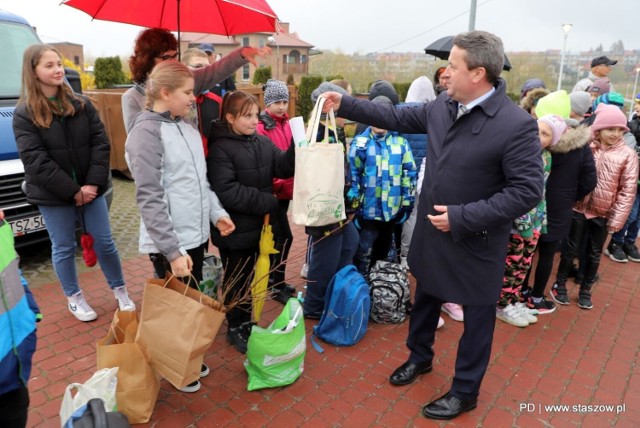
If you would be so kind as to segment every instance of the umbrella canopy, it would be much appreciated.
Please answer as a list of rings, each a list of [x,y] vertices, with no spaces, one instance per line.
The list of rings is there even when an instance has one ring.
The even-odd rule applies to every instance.
[[[163,28],[180,33],[181,31],[200,32],[212,34],[229,35],[243,34],[255,32],[277,32],[277,17],[265,0],[66,0],[62,4],[76,8],[86,13],[95,19],[125,23],[150,28]]]
[[[444,60],[448,59],[450,52],[453,46],[453,42],[454,36],[446,36],[437,40],[430,44],[424,49],[426,54],[431,55]],[[511,70],[512,67],[509,60],[505,53],[504,58],[504,63],[503,70],[507,71]]]
[[[259,254],[256,262],[253,282],[251,288],[254,321],[259,322],[267,292],[267,288],[271,263],[270,260],[270,255],[280,253],[275,248],[275,243],[271,225],[269,223],[269,214],[265,215],[259,246]]]

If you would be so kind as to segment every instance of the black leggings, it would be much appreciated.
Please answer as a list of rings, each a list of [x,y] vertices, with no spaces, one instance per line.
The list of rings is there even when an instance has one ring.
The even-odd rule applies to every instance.
[[[193,284],[193,279],[190,277],[179,278],[183,283],[188,284],[191,288],[198,289],[198,285],[202,280],[202,275],[204,255],[208,247],[208,241],[199,246],[191,249],[186,250],[193,262],[192,272],[191,272],[197,283]],[[170,264],[164,255],[157,253],[150,253],[149,257],[153,265],[156,277],[159,278],[165,278],[167,272],[171,272]]]
[[[531,295],[534,297],[540,297],[544,296],[545,289],[553,267],[554,257],[559,241],[546,241],[540,240],[537,247],[538,259],[534,277],[534,282]],[[531,268],[530,268],[523,282],[523,287],[528,287],[529,281],[529,277],[531,273]]]
[[[285,273],[289,252],[292,245],[293,235],[289,223],[287,214],[290,202],[290,200],[278,200],[279,206],[273,222],[274,226],[275,249],[280,252],[270,256],[271,262],[271,283],[276,285],[285,283]]]
[[[224,268],[224,275],[225,305],[250,293],[249,289],[253,276],[256,261],[259,249],[255,248],[240,250],[229,250],[220,248],[220,255],[222,264]],[[226,312],[226,317],[229,328],[235,328],[247,322],[251,321],[251,299],[249,298],[243,303],[234,307]]]
[[[19,388],[0,395],[0,426],[4,428],[22,428],[26,427],[27,421],[28,409],[30,401],[28,389],[23,386]]]

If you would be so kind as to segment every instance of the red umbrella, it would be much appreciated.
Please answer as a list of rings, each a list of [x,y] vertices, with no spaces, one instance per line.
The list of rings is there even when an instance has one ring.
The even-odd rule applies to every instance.
[[[256,32],[277,32],[277,16],[265,0],[66,0],[62,4],[76,8],[88,14],[95,19],[125,23],[150,28],[162,28],[178,32],[185,31],[224,35],[246,34]]]

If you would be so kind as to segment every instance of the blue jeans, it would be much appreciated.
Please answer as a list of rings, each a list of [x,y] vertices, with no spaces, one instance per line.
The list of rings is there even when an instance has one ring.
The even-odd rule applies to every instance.
[[[612,235],[612,241],[616,244],[621,246],[624,245],[634,245],[639,233],[640,227],[640,193],[638,193],[633,204],[631,212],[625,224],[622,229]]]
[[[76,246],[76,220],[81,224],[83,220],[82,211],[84,209],[84,218],[86,231],[94,237],[94,248],[103,273],[111,289],[125,285],[118,252],[112,237],[107,206],[104,196],[100,196],[90,203],[80,207],[70,205],[60,206],[38,206],[44,217],[48,233],[52,243],[52,260],[54,268],[66,296],[71,296],[80,291],[75,264]]]
[[[343,228],[342,233],[326,236],[310,236],[310,245],[308,249],[309,259],[309,265],[306,294],[303,305],[304,313],[319,316],[324,309],[326,289],[333,276],[343,267],[352,263],[358,244],[358,232],[352,222],[348,222]]]

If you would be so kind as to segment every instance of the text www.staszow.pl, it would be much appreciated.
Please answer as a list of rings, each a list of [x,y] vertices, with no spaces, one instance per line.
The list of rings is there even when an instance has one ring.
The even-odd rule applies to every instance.
[[[626,412],[626,404],[612,405],[584,404],[562,405],[558,404],[552,405],[546,405],[530,403],[521,403],[519,407],[521,412],[534,412],[537,410],[538,413],[546,412],[547,413],[553,412],[558,413],[570,412],[575,413],[614,413],[618,414]]]

